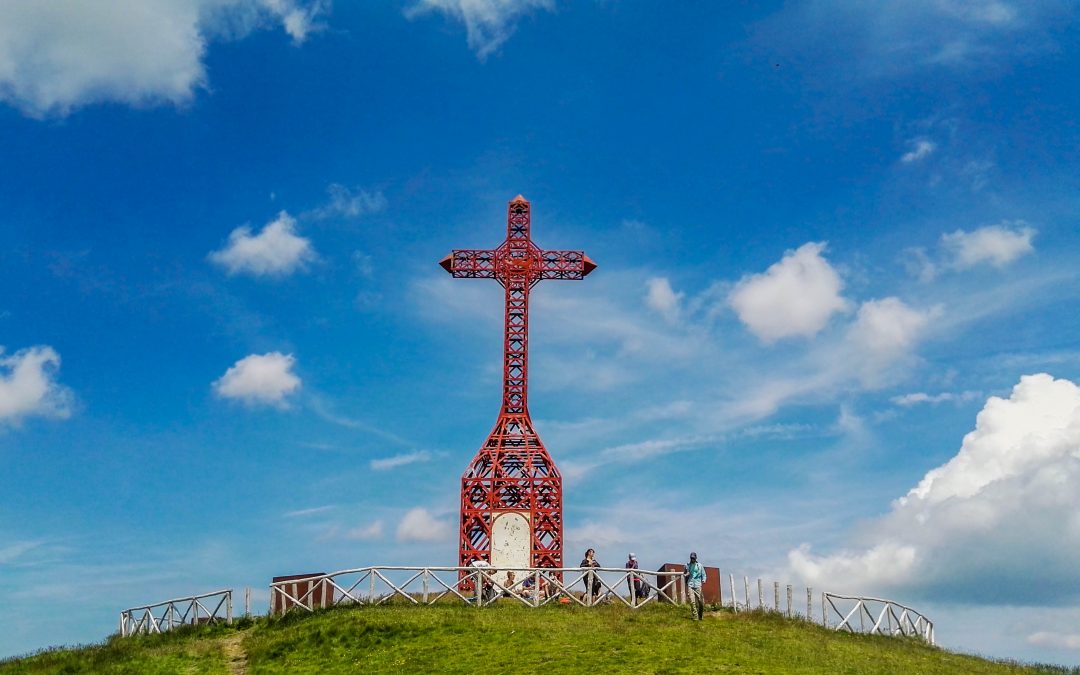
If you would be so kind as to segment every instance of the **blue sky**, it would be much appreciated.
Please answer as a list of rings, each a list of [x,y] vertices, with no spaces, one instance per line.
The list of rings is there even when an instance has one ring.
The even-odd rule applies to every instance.
[[[748,4],[527,0],[429,0],[357,3],[295,0],[116,0],[107,6],[14,1],[0,7],[0,594],[0,656],[106,636],[124,607],[217,588],[253,586],[262,603],[270,576],[378,564],[452,564],[460,475],[498,414],[502,307],[498,285],[450,279],[436,264],[451,248],[493,248],[504,237],[506,203],[520,192],[532,201],[534,239],[545,248],[583,249],[600,267],[582,283],[542,283],[532,296],[531,411],[565,479],[568,552],[594,545],[603,564],[620,564],[632,549],[647,567],[682,559],[691,548],[722,569],[842,592],[885,595],[926,611],[944,646],[998,656],[1080,664],[1080,489],[1080,353],[1078,349],[1080,142],[1076,2],[947,1],[879,2],[872,8],[822,0]]]

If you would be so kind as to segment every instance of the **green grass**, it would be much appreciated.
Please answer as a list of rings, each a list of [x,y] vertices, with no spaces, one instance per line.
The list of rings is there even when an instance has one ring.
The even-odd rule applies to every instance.
[[[772,614],[716,612],[696,624],[683,607],[653,606],[636,612],[616,606],[593,608],[554,606],[535,610],[507,604],[483,609],[449,605],[423,608],[394,605],[364,608],[339,608],[308,615],[292,613],[286,617],[248,621],[237,627],[216,626],[178,631],[172,634],[110,640],[98,646],[48,652],[0,664],[0,673],[106,672],[111,673],[230,673],[227,648],[246,656],[247,673],[539,673],[676,673],[935,673],[965,675],[1019,673],[1080,673],[1075,669],[996,662],[933,648],[914,640],[837,633]]]

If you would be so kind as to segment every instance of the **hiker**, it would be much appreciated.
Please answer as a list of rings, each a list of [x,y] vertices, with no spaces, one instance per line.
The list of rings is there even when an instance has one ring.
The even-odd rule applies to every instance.
[[[494,598],[494,586],[489,571],[491,567],[490,563],[482,558],[478,558],[471,563],[469,567],[477,568],[480,570],[478,576],[480,581],[481,591],[481,604],[489,602]]]
[[[706,573],[704,568],[698,561],[696,552],[691,552],[684,576],[688,593],[688,599],[690,603],[693,620],[701,620],[703,617],[704,607],[702,587],[706,579]]]
[[[584,576],[586,591],[586,596],[589,604],[597,598],[601,589],[601,582],[598,575],[590,569]],[[590,548],[585,552],[585,557],[581,562],[579,566],[582,568],[599,568],[600,564],[595,558],[595,553],[594,549]]]
[[[639,602],[643,601],[648,597],[649,591],[649,587],[642,577],[636,574],[630,574],[628,578],[628,588],[630,588],[634,598]],[[640,568],[635,554],[631,552],[624,567],[629,570],[636,570]]]

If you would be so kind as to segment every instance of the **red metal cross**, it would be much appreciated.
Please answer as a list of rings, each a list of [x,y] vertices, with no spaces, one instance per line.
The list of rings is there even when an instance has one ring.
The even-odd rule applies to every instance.
[[[499,420],[463,476],[459,561],[463,567],[480,558],[497,566],[562,567],[562,478],[534,429],[529,415],[527,399],[528,363],[528,302],[531,288],[542,279],[581,280],[597,266],[581,251],[542,250],[530,240],[530,203],[519,195],[508,204],[507,238],[498,248],[489,250],[456,249],[439,263],[455,278],[488,278],[497,280],[505,289],[503,394]],[[531,540],[527,551],[518,551],[510,529],[513,518],[506,518],[505,527],[493,526],[506,513],[528,520]]]

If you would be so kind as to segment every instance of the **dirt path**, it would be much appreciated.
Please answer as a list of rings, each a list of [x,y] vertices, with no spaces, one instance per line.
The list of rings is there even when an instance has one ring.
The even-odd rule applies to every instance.
[[[221,641],[221,646],[227,660],[227,665],[231,675],[247,675],[247,657],[242,645],[242,641],[245,633],[239,632]]]

